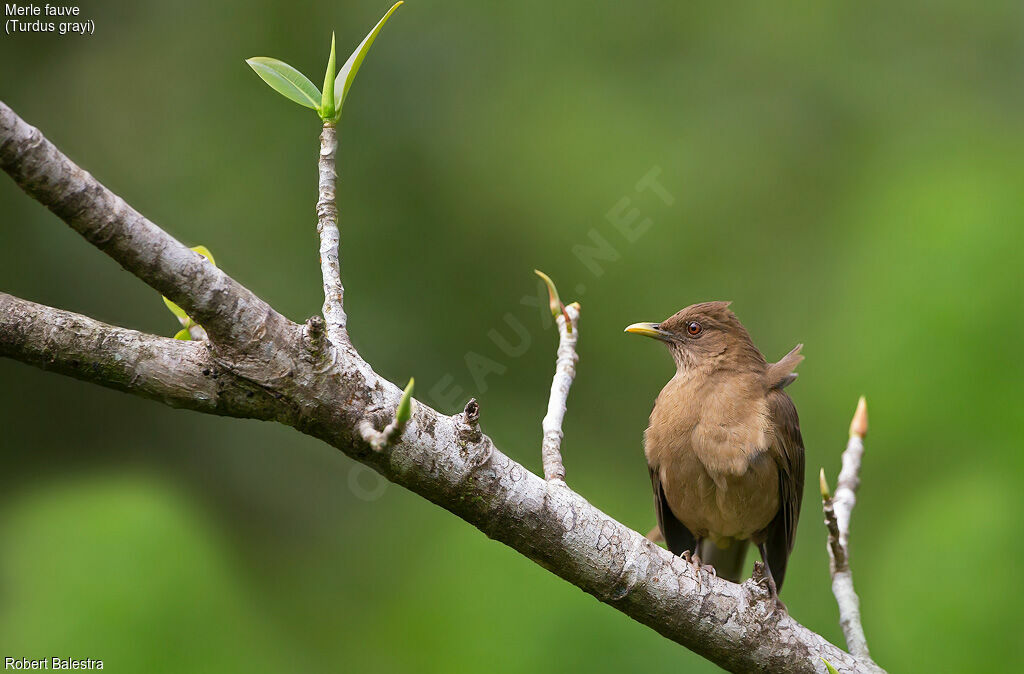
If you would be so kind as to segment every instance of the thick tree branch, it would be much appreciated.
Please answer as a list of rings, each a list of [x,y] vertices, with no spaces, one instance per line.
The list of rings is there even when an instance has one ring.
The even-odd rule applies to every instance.
[[[158,401],[170,406],[226,416],[272,419],[279,418],[280,404],[274,396],[223,368],[214,360],[205,344],[159,337],[108,325],[81,315],[52,308],[0,293],[0,355],[86,381]]]
[[[774,607],[766,590],[752,581],[739,585],[715,578],[697,579],[691,566],[600,511],[563,484],[543,480],[498,450],[478,426],[479,407],[471,402],[462,413],[447,417],[420,403],[391,442],[376,452],[359,434],[364,419],[381,428],[394,416],[403,395],[399,388],[378,376],[348,343],[329,349],[319,316],[302,327],[290,324],[221,273],[181,252],[187,250],[109,193],[4,107],[0,107],[0,162],[17,182],[88,238],[197,317],[214,337],[258,340],[257,347],[209,351],[210,356],[250,398],[204,388],[218,403],[192,403],[197,410],[276,419],[324,441],[455,514],[599,599],[731,671],[825,672],[822,657],[842,672],[875,672],[878,666],[846,653]],[[54,310],[39,311],[12,298],[4,300],[0,354],[69,374],[77,373],[71,358],[104,357],[113,345],[132,356],[123,369],[83,378],[183,406],[206,379],[195,379],[206,346],[148,337]],[[174,383],[162,382],[165,354],[189,354],[197,363],[174,373]],[[55,341],[51,327],[73,319],[70,342]]]
[[[319,177],[318,184],[319,196],[316,207],[320,240],[320,261],[324,292],[323,315],[326,321],[328,337],[333,344],[340,345],[348,340],[346,329],[347,318],[343,306],[344,289],[340,279],[338,209],[336,203],[336,167],[337,131],[334,123],[328,122],[323,125],[320,141],[318,168]]]
[[[841,627],[850,652],[863,661],[872,662],[861,621],[859,599],[855,591],[849,561],[849,526],[859,484],[859,473],[864,450],[863,439],[868,429],[866,400],[862,395],[851,423],[848,444],[842,456],[842,466],[834,495],[830,496],[823,468],[820,474],[820,479],[825,523],[828,531],[827,548],[830,558],[830,571],[832,579],[832,589],[839,608]]]
[[[36,129],[22,120],[4,103],[0,101],[0,165],[24,191],[44,205],[87,240],[114,259],[124,268],[179,305],[207,330],[214,341],[239,346],[256,346],[266,332],[283,333],[288,322],[251,292],[148,220],[65,156]]]

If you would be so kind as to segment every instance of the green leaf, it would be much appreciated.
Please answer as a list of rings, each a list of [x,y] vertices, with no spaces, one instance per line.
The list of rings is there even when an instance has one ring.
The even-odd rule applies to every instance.
[[[547,287],[549,294],[549,307],[553,317],[557,317],[563,310],[563,305],[560,299],[556,288],[551,278],[542,271],[535,269],[535,274],[543,280]]]
[[[830,674],[838,674],[837,670],[826,660],[823,658],[821,658],[824,663],[826,666],[829,673]]]
[[[340,117],[342,107],[354,79],[365,57],[383,26],[399,6],[403,4],[403,0],[394,4],[352,53],[340,70],[334,83],[335,95],[335,118]]]
[[[165,297],[162,297],[163,300],[168,309],[181,321],[185,322],[188,318],[186,312],[177,305]]]
[[[191,250],[198,253],[204,257],[216,267],[216,263],[212,254],[206,247],[202,245],[197,245],[199,246],[192,247]]]
[[[322,98],[319,111],[322,119],[326,121],[331,120],[335,117],[335,101],[334,86],[336,63],[335,36],[332,31],[332,41],[330,54],[324,81]]]
[[[560,314],[564,315],[566,331],[568,334],[572,334],[572,322],[565,306],[560,299],[556,288],[551,278],[547,275],[539,270],[535,269],[535,274],[541,278],[545,283],[548,289],[549,295],[549,306],[553,317],[557,317]]]
[[[396,423],[400,424],[404,424],[411,418],[412,406],[412,395],[414,388],[414,378],[410,378],[409,382],[403,392],[403,394],[396,411],[395,418]]]
[[[293,67],[277,59],[266,57],[255,57],[245,60],[259,76],[273,89],[287,98],[306,107],[318,110],[321,97],[321,93],[311,81]]]
[[[187,341],[191,341],[192,337],[188,329],[183,328],[183,329],[179,331],[174,335],[174,339],[179,340]]]

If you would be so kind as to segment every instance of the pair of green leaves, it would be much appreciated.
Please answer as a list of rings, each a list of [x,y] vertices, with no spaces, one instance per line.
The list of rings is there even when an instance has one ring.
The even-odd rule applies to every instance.
[[[369,50],[383,26],[403,1],[394,4],[364,39],[336,74],[335,38],[332,33],[332,44],[322,92],[304,75],[296,69],[280,60],[268,57],[255,57],[246,60],[248,64],[273,89],[287,98],[301,105],[316,110],[323,121],[334,123],[340,119],[342,107],[357,73]]]
[[[199,325],[191,319],[183,309],[165,297],[161,297],[168,309],[177,317],[183,328],[174,335],[174,339],[183,340],[187,341],[192,339],[190,328]],[[200,245],[190,249],[205,257],[212,264],[216,267],[216,263],[212,254],[205,246]]]

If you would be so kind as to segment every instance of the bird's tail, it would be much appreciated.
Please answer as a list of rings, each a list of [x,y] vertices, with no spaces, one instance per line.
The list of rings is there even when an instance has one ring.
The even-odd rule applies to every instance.
[[[735,582],[741,582],[746,555],[749,545],[749,541],[734,541],[727,547],[721,548],[709,539],[704,539],[701,544],[699,554],[702,563],[712,565],[719,577]]]

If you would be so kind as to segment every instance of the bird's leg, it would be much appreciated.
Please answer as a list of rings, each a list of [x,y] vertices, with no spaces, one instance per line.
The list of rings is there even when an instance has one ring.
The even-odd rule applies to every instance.
[[[758,548],[762,561],[764,572],[763,576],[756,582],[765,586],[769,589],[771,599],[774,605],[771,611],[767,614],[766,618],[771,617],[778,608],[783,612],[788,612],[786,607],[779,597],[777,586],[772,573],[768,560],[766,547],[764,543],[759,543]]]
[[[694,550],[692,553],[688,550],[683,552],[681,556],[691,565],[698,582],[698,587],[702,587],[703,580],[702,577],[702,571],[708,573],[709,576],[713,575],[717,578],[717,573],[713,566],[703,564],[700,558],[700,553],[702,545],[703,539],[695,538]]]
[[[704,563],[700,557],[700,552],[702,549],[704,538],[696,538],[695,546],[696,554],[696,562],[698,569],[702,569],[711,576],[717,577],[717,572],[711,564]]]
[[[702,588],[702,581],[700,573],[699,558],[689,550],[686,550],[680,555],[685,562],[691,566],[698,583],[698,588]]]

